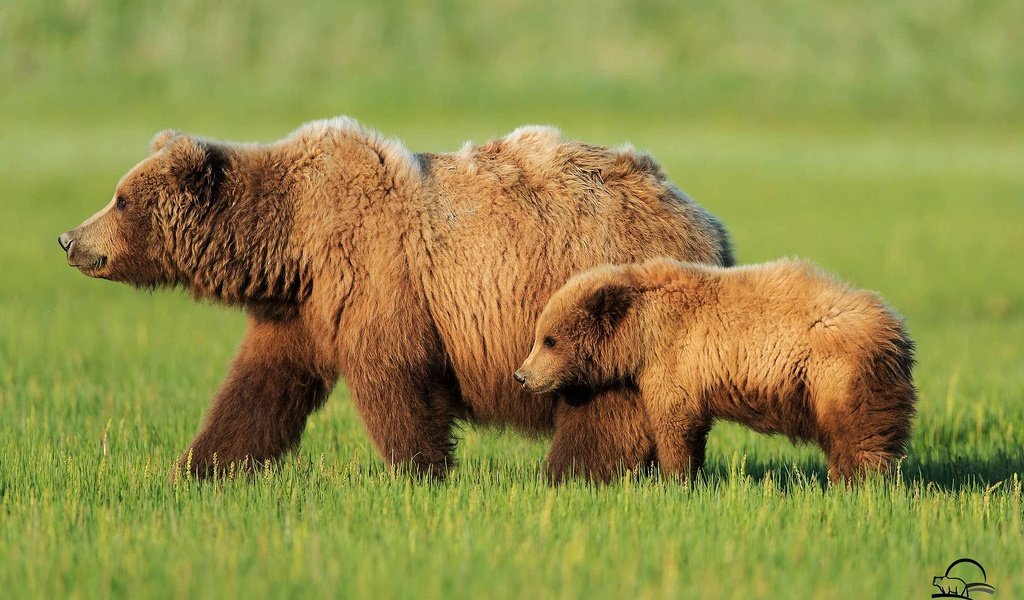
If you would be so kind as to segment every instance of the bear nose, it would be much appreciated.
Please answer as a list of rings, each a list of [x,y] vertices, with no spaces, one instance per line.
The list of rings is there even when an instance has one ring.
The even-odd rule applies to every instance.
[[[523,386],[525,384],[526,378],[520,371],[516,371],[514,374],[514,379]]]
[[[59,235],[57,239],[59,244],[63,251],[68,252],[70,249],[74,241],[68,233],[66,232]]]

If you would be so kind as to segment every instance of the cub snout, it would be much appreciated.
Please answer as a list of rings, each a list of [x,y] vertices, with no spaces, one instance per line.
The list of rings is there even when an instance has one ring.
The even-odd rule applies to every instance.
[[[519,383],[526,392],[533,394],[545,393],[553,390],[554,386],[551,382],[540,376],[527,370],[525,367],[522,367],[513,374],[514,379]]]

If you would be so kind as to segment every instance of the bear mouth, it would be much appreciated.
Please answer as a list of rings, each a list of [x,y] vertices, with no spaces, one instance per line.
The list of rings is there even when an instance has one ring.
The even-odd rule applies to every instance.
[[[540,386],[533,386],[528,383],[522,386],[522,389],[528,393],[533,394],[540,394],[549,393],[555,391],[555,386],[552,384],[548,384]]]
[[[79,263],[70,265],[77,268],[83,272],[96,271],[106,266],[108,260],[106,256],[98,256],[93,261],[85,263]]]

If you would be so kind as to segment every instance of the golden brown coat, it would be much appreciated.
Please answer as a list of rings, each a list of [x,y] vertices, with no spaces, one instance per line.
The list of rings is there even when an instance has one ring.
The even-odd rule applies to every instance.
[[[916,397],[911,375],[914,347],[899,316],[875,294],[850,288],[808,263],[788,260],[726,269],[658,259],[641,264],[597,267],[573,278],[549,300],[537,323],[533,350],[516,376],[529,391],[546,393],[579,388],[638,387],[650,421],[661,469],[671,473],[692,473],[703,464],[706,439],[715,418],[741,423],[761,433],[779,433],[820,444],[828,458],[830,477],[849,479],[865,469],[884,469],[903,454],[910,431]]]
[[[419,470],[442,476],[452,461],[452,425],[458,419],[509,426],[525,432],[551,432],[555,420],[571,425],[572,434],[556,435],[548,462],[556,478],[575,466],[592,476],[607,479],[618,465],[634,466],[650,457],[652,445],[643,413],[629,391],[608,391],[578,410],[557,403],[554,396],[529,397],[513,382],[512,371],[530,345],[529,330],[549,295],[573,273],[599,263],[636,261],[660,254],[715,264],[732,264],[725,228],[670,183],[653,160],[630,150],[616,151],[564,140],[551,128],[525,127],[501,139],[452,154],[415,154],[346,118],[309,123],[283,140],[269,145],[223,143],[164,131],[153,140],[153,154],[121,179],[110,205],[80,227],[60,237],[70,262],[87,274],[147,286],[183,286],[196,297],[246,307],[250,329],[191,449],[193,471],[207,475],[213,462],[273,459],[298,442],[308,414],[322,403],[338,378],[344,377],[370,435],[388,463],[412,462]]]

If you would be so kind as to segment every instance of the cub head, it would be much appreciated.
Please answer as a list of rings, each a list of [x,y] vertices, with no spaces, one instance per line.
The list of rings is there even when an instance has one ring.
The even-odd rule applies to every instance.
[[[637,343],[635,327],[630,322],[639,291],[625,267],[605,266],[593,269],[573,278],[552,296],[537,321],[533,346],[529,355],[513,377],[530,393],[558,392],[573,388],[598,388],[613,384],[631,376]]]
[[[79,226],[58,236],[58,242],[66,254],[68,263],[88,276],[124,282],[143,287],[178,283],[181,265],[176,256],[210,203],[225,162],[223,150],[212,144],[168,130],[160,133],[153,139],[150,156],[138,164],[121,178],[109,203]]]

